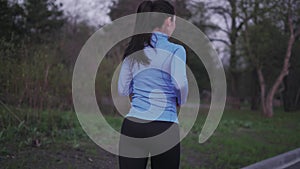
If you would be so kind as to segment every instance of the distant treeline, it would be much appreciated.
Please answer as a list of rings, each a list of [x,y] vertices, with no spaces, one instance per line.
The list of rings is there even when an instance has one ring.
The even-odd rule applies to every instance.
[[[286,111],[300,110],[300,41],[297,33],[300,22],[300,3],[294,0],[287,1],[283,0],[273,1],[241,0],[223,0],[218,4],[188,0],[171,0],[177,11],[177,15],[188,20],[193,23],[209,36],[212,41],[223,43],[225,47],[225,51],[218,51],[228,55],[224,62],[228,83],[228,95],[235,100],[234,107],[239,108],[245,104],[254,110],[260,109],[266,103],[276,81],[282,71],[291,39],[291,31],[296,36],[291,46],[291,52],[288,73],[279,84],[271,101],[278,100],[282,103]],[[52,0],[25,0],[21,3],[9,0],[0,0],[0,99],[2,103],[13,106],[28,107],[36,109],[72,109],[72,73],[75,62],[81,48],[85,42],[96,29],[84,22],[78,22],[77,16],[65,15],[61,8],[63,4],[59,4]],[[121,42],[112,49],[101,64],[96,81],[96,94],[100,105],[111,104],[110,83],[115,69],[120,62],[128,39]],[[185,46],[188,53],[187,63],[197,79],[200,91],[206,93],[211,90],[208,76],[204,66],[192,50]],[[140,0],[120,0],[112,5],[109,15],[113,20],[128,14],[134,13]],[[226,24],[213,24],[210,20],[212,16],[216,16],[227,21]],[[216,32],[223,32],[224,39],[211,38]]]

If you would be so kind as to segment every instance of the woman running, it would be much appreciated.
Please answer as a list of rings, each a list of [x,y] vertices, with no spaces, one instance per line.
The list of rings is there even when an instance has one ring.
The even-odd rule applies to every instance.
[[[167,137],[167,139],[149,142],[132,142],[128,141],[121,136],[119,144],[119,169],[146,169],[148,158],[150,157],[151,169],[178,169],[180,162],[180,145],[179,124],[177,110],[180,106],[186,102],[188,91],[188,83],[186,75],[186,52],[183,46],[170,42],[169,38],[175,30],[175,9],[169,2],[162,0],[144,1],[138,7],[137,13],[142,13],[147,12],[143,17],[137,16],[135,30],[146,27],[152,33],[139,34],[132,37],[125,52],[118,82],[118,89],[119,95],[130,97],[131,105],[129,113],[125,117],[121,129],[121,134],[130,137],[143,139],[159,135],[171,127],[169,126],[176,125],[175,129]],[[159,154],[155,154],[155,152],[176,141],[176,145]],[[137,157],[130,157],[123,154],[137,154]]]

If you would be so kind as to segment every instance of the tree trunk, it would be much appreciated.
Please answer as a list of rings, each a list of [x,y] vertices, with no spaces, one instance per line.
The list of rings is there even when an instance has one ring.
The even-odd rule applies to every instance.
[[[273,99],[274,97],[273,96],[275,95],[271,94],[273,92],[269,92],[269,93],[266,99],[266,104],[265,102],[266,106],[266,109],[264,113],[265,116],[270,118],[273,117]]]
[[[266,102],[265,99],[266,101],[265,95],[266,91],[264,90],[266,90],[266,86],[263,74],[261,68],[257,67],[256,70],[257,68],[257,72],[259,80],[261,95],[260,93],[261,97],[261,105],[263,113],[264,115],[265,113],[266,112],[267,112],[266,106]]]
[[[262,100],[256,98],[260,98],[260,92],[259,94],[260,88],[259,90],[260,85],[259,87],[259,82],[256,80],[258,79],[257,74],[255,69],[251,71],[251,74],[253,79],[252,83],[253,82],[252,86],[253,86],[252,92],[251,103],[251,109],[252,111],[256,111],[259,109],[260,101]]]
[[[238,33],[237,22],[236,20],[238,15],[237,14],[237,4],[236,0],[231,0],[227,2],[229,2],[231,7],[231,32],[229,35],[229,39],[231,44],[230,47],[230,66],[229,70],[230,76],[230,80],[231,94],[237,101],[235,105],[234,106],[235,109],[240,109],[240,99],[238,89],[239,84],[238,86],[239,75],[237,65],[237,60],[238,60],[236,52],[237,50],[236,46],[236,42],[238,37]]]
[[[265,99],[265,85],[264,83],[260,83],[261,87],[261,96],[263,100],[262,101],[263,114],[267,116],[268,117],[272,117],[274,113],[273,112],[273,101],[275,94],[277,91],[285,76],[288,75],[289,64],[292,50],[293,45],[295,41],[295,36],[294,29],[291,16],[290,14],[289,18],[290,36],[289,38],[288,45],[284,62],[282,69],[280,73],[272,87],[268,93],[267,97]],[[263,75],[261,69],[259,69],[258,74],[261,82],[261,78],[263,81]]]

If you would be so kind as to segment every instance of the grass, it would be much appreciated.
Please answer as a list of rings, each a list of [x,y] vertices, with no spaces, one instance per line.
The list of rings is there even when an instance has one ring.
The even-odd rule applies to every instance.
[[[201,168],[239,168],[290,150],[300,147],[300,112],[290,113],[286,113],[281,110],[276,110],[273,118],[269,119],[262,117],[259,113],[243,110],[244,111],[232,110],[226,110],[224,113],[221,121],[213,136],[208,141],[203,144],[197,144],[197,138],[201,127],[204,123],[196,123],[188,136],[183,141],[183,146],[194,150],[195,154],[200,153],[199,161],[201,161]],[[202,121],[206,117],[200,114],[197,121]],[[197,166],[190,164],[191,169]],[[183,160],[188,163],[188,160]]]
[[[182,147],[181,164],[181,169],[215,169],[222,168],[231,169],[240,168],[256,162],[285,152],[300,147],[300,112],[288,113],[276,108],[274,118],[268,118],[262,117],[259,113],[246,110],[227,110],[225,111],[218,127],[210,139],[202,144],[198,144],[198,138],[205,120],[207,110],[201,110],[196,121],[188,135],[181,142]],[[85,133],[81,127],[75,113],[68,111],[64,112],[60,111],[35,111],[28,109],[23,109],[9,108],[9,110],[0,107],[0,158],[1,168],[18,168],[26,166],[37,168],[39,164],[48,164],[41,168],[79,168],[74,166],[73,159],[73,155],[76,154],[75,160],[85,159],[86,163],[80,162],[83,168],[88,168],[92,161],[100,165],[104,164],[117,166],[116,158],[108,155],[106,160],[102,155],[103,151],[99,154],[97,147],[89,138]],[[118,116],[112,116],[106,115],[105,119],[112,127],[119,131],[123,119]],[[11,111],[18,116],[19,121],[11,115]],[[25,152],[32,156],[25,155],[20,158],[16,158]],[[50,153],[51,158],[43,157],[43,153],[49,155]],[[28,161],[33,161],[34,163],[28,165]],[[65,157],[69,155],[72,159]],[[61,155],[58,153],[66,153]]]

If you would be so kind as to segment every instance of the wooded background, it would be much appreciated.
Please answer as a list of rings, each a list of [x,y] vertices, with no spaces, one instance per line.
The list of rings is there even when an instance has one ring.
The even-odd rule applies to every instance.
[[[300,109],[300,1],[294,0],[223,0],[218,3],[214,3],[207,1],[183,0],[170,0],[176,8],[177,15],[190,21],[198,27],[209,36],[212,42],[224,45],[224,51],[219,51],[221,55],[230,55],[223,60],[228,84],[228,106],[239,109],[246,107],[252,110],[260,110],[266,117],[273,117],[273,106],[282,106],[286,112],[293,112]],[[0,98],[1,104],[18,107],[24,107],[39,110],[51,109],[72,110],[72,74],[75,62],[81,48],[85,42],[99,27],[92,26],[84,21],[79,21],[76,15],[66,14],[62,9],[63,3],[58,3],[54,0],[25,0],[21,2],[10,0],[0,0]],[[107,54],[98,71],[96,83],[96,93],[100,108],[106,105],[107,113],[116,113],[114,109],[108,106],[111,102],[110,85],[113,72],[121,61],[127,40],[124,40],[117,45]],[[208,96],[211,89],[207,73],[202,63],[186,45],[187,52],[187,64],[193,72],[197,80],[201,96]],[[111,3],[109,15],[112,21],[118,18],[135,12],[137,6],[142,0],[118,0]],[[225,21],[218,24],[211,22],[212,17],[217,17]],[[222,34],[223,38],[215,38],[214,34]]]

